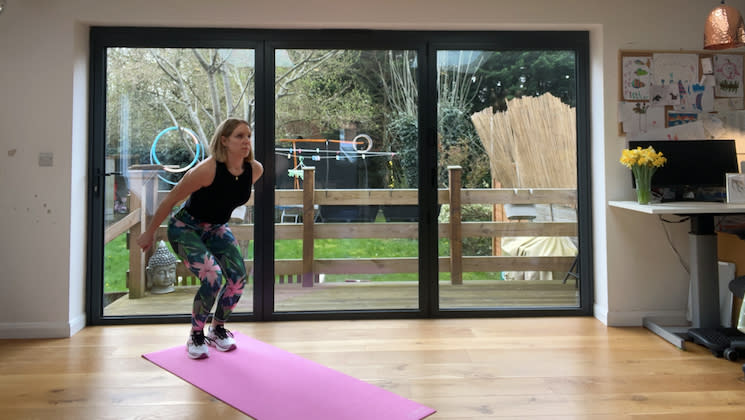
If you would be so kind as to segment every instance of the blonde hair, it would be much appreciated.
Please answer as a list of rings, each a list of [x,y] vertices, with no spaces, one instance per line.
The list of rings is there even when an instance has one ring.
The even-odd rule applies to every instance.
[[[249,128],[249,137],[252,133],[249,123],[245,120],[233,118],[228,118],[219,125],[210,141],[209,148],[211,154],[218,162],[225,162],[227,158],[227,153],[226,148],[221,141],[222,137],[229,137],[239,125],[244,124]],[[253,147],[251,147],[248,155],[244,160],[247,162],[254,160]]]

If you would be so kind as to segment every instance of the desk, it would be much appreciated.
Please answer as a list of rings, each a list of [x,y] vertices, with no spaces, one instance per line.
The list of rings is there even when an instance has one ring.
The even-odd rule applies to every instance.
[[[690,328],[716,328],[720,326],[717,255],[717,244],[714,226],[714,215],[745,213],[745,204],[733,204],[706,202],[672,202],[642,205],[632,201],[610,201],[608,206],[654,215],[678,215],[690,217],[690,230],[689,235],[690,259],[691,311],[692,318],[691,323],[681,322],[674,325],[665,325],[662,320],[647,317],[643,318],[643,325],[658,335],[680,348],[685,349],[686,332]]]

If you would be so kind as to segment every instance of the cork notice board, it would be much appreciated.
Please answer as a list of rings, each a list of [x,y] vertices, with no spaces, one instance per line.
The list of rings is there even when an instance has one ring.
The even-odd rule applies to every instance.
[[[745,91],[745,53],[739,52],[718,53],[689,51],[640,51],[620,50],[619,58],[619,134],[630,139],[649,139],[722,138],[728,134],[726,127],[745,116],[743,99]]]

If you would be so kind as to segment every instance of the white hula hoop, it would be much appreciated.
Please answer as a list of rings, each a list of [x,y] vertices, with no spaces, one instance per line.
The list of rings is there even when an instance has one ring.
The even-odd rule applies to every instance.
[[[360,134],[356,136],[355,136],[353,140],[352,139],[353,143],[356,143],[359,138],[364,138],[367,142],[367,147],[364,149],[357,149],[356,144],[355,145],[355,151],[358,153],[364,153],[368,152],[372,149],[373,143],[373,142],[370,136],[366,134]]]

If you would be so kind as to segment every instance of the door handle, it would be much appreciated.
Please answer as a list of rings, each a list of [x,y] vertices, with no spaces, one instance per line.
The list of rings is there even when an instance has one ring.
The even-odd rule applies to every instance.
[[[94,182],[93,189],[94,194],[98,195],[100,192],[100,179],[104,177],[116,175],[122,175],[122,173],[120,172],[104,172],[99,169],[98,168],[96,178]]]

